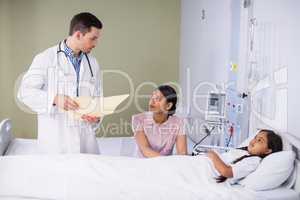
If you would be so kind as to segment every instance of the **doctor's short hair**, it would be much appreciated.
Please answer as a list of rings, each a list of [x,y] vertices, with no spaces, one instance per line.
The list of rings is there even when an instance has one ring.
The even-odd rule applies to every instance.
[[[102,29],[103,25],[101,21],[95,16],[92,14],[88,12],[84,12],[74,15],[70,23],[69,33],[70,37],[74,32],[79,31],[84,34],[90,31],[91,27],[94,27],[98,29]]]

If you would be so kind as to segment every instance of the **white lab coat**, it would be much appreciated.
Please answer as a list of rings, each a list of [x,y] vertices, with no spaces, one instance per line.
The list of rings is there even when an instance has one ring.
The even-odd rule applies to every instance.
[[[76,73],[72,64],[66,57],[64,53],[57,54],[58,48],[58,44],[37,55],[34,59],[30,67],[23,77],[18,93],[18,99],[38,114],[38,144],[39,148],[42,153],[90,153],[99,154],[99,151],[95,134],[95,128],[97,124],[91,124],[86,122],[75,120],[52,104],[56,94],[63,94],[72,97],[76,97]],[[79,96],[101,96],[102,92],[99,66],[96,60],[92,55],[88,55],[93,72],[94,78],[92,78],[89,68],[88,61],[84,55],[81,62],[80,71]],[[64,51],[64,44],[62,41],[61,48]]]

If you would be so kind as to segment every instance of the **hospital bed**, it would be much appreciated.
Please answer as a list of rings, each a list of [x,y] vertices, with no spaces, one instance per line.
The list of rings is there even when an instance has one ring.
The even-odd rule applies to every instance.
[[[40,154],[37,147],[37,140],[33,139],[15,138],[11,131],[11,125],[12,127],[11,120],[7,119],[2,121],[0,125],[0,129],[2,137],[0,137],[0,152],[2,151],[4,155],[25,155]],[[102,155],[119,156],[126,156],[137,157],[137,147],[133,138],[134,137],[102,137],[97,139],[98,145]]]
[[[129,156],[136,157],[137,147],[133,138],[134,137],[114,137],[116,138],[108,137],[104,137],[102,138],[97,138],[98,145],[102,155],[119,156]],[[37,146],[37,141],[36,139],[32,139],[14,138],[10,143],[5,153],[5,155],[26,155],[39,154]]]
[[[2,146],[5,148],[4,155],[26,155],[39,154],[37,146],[37,140],[33,139],[15,138],[10,130],[12,125],[10,120],[6,119],[1,122],[0,127],[1,134],[3,135],[3,139],[2,143],[7,143]],[[101,155],[117,156],[121,156],[138,157],[138,148],[134,139],[134,137],[98,137],[97,140]],[[193,145],[192,141],[188,140],[188,151],[191,152]],[[173,152],[176,153],[175,147]],[[1,151],[1,146],[0,147],[0,153]]]
[[[289,178],[280,186],[274,189],[263,191],[253,191],[245,190],[244,186],[237,185],[233,187],[233,191],[237,192],[240,195],[251,194],[251,198],[248,199],[267,200],[294,200],[299,199],[300,184],[300,180],[297,179],[300,173],[298,169],[300,165],[298,158],[295,161],[295,167]],[[13,154],[13,162],[17,162],[17,158],[21,159],[19,160],[32,158],[31,154],[38,154],[36,140],[13,138],[11,131],[11,120],[3,120],[0,125],[0,151],[6,155],[4,157],[0,157],[0,162],[6,157],[11,157]],[[132,157],[136,156],[137,149],[133,137],[127,137],[123,138],[117,137],[119,138],[98,138],[99,145],[105,161],[106,156],[112,156],[116,159],[123,159],[126,157]],[[23,197],[17,196],[1,196],[1,185],[0,188],[0,200],[16,200],[31,199],[30,196]],[[288,141],[293,140],[290,146],[297,156],[300,145],[297,144],[294,139],[289,138]],[[37,165],[42,161],[45,165],[48,161],[47,156],[37,155],[41,159],[45,159],[45,163],[41,160],[35,164]],[[9,177],[0,177],[0,186],[5,179],[9,182]],[[85,159],[91,155],[82,155],[77,158],[85,160]],[[76,162],[77,156],[67,158],[71,161]],[[129,160],[128,165],[132,162],[139,162],[135,160]],[[240,198],[247,199],[247,197],[245,196],[239,196]],[[167,194],[164,199],[170,199]],[[10,166],[13,167],[17,167],[22,168],[22,166]],[[100,161],[99,169],[102,165]],[[182,181],[190,181],[188,180],[182,179]],[[157,163],[164,161],[160,161],[156,160]],[[192,152],[190,148],[188,152]],[[113,163],[113,159],[109,163]],[[27,166],[23,166],[24,170]],[[143,188],[139,188],[139,190],[143,190]],[[158,188],[158,194],[160,189],[162,188]],[[210,198],[202,198],[206,200]],[[188,157],[183,159],[189,159]],[[177,199],[175,196],[173,199]],[[192,189],[190,192],[193,193]],[[189,147],[193,145],[189,145]],[[4,166],[0,166],[0,168]],[[123,191],[120,193],[127,191]],[[191,199],[193,199],[191,195]]]

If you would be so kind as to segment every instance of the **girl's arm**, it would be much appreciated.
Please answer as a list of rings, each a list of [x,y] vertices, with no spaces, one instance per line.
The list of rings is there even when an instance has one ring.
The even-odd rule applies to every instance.
[[[178,135],[176,138],[176,151],[178,155],[186,155],[187,153],[187,146],[186,135]]]
[[[207,154],[207,155],[211,160],[213,162],[214,166],[216,169],[220,174],[220,175],[228,178],[232,178],[233,176],[233,171],[231,166],[226,165],[214,151],[209,151]]]
[[[144,132],[142,131],[138,131],[135,135],[135,137],[137,144],[138,145],[140,150],[144,156],[149,158],[151,157],[155,157],[160,156],[160,153],[153,150],[152,149]]]

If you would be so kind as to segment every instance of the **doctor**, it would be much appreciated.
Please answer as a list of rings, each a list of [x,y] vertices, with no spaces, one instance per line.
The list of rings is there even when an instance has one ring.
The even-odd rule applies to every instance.
[[[82,120],[75,119],[69,116],[66,111],[70,111],[78,109],[79,105],[73,100],[74,97],[85,96],[90,96],[94,97],[102,95],[99,66],[96,60],[90,53],[96,46],[101,35],[102,27],[102,23],[97,17],[90,13],[84,13],[76,14],[71,20],[69,32],[69,36],[57,45],[46,50],[37,55],[23,78],[18,93],[18,99],[38,114],[38,144],[39,148],[42,153],[88,153],[99,154],[95,133],[95,129],[99,126],[100,118],[89,116],[82,116]]]

